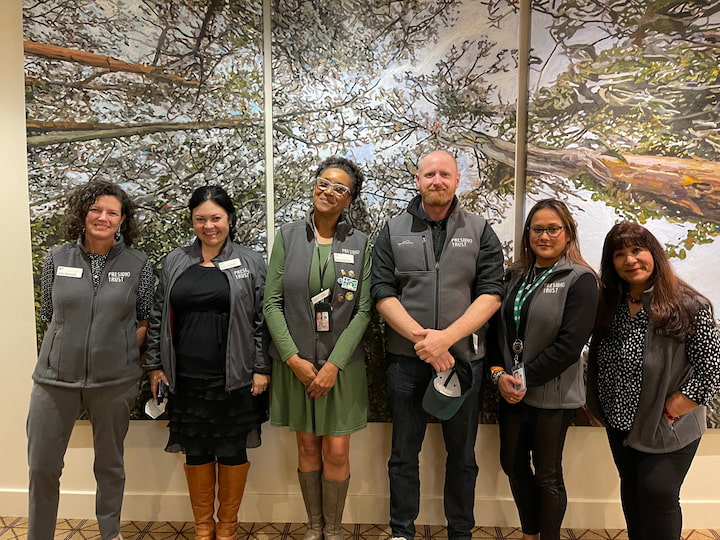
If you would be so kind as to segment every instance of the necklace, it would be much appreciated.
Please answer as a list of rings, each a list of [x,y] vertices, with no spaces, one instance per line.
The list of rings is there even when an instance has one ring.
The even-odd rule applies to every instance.
[[[641,304],[642,302],[643,301],[639,298],[636,298],[632,296],[630,292],[629,291],[626,295],[626,300],[633,304]]]

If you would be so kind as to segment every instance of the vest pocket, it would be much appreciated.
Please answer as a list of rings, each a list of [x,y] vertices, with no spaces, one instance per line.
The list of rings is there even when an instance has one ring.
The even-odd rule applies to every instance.
[[[58,379],[59,372],[62,341],[61,330],[56,328],[48,331],[44,337],[41,348],[40,358],[45,360],[43,365],[41,362],[38,367],[42,369],[44,377],[55,380]]]

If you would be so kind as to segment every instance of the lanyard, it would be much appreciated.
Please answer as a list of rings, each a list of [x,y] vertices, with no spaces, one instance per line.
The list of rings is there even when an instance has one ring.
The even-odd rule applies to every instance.
[[[321,262],[320,249],[319,244],[315,240],[315,246],[318,259],[318,263],[320,283],[320,290],[322,291],[324,287],[324,276],[328,266],[330,260],[332,256],[332,246],[325,261],[324,266]]]
[[[537,288],[548,276],[555,268],[557,262],[545,270],[533,284],[528,283],[530,274],[530,271],[526,274],[520,287],[517,292],[513,306],[513,317],[517,336],[519,337],[520,322],[522,307],[527,300]]]
[[[332,257],[332,244],[326,260],[323,266],[321,262],[320,249],[319,244],[317,240],[317,230],[313,215],[312,221],[314,236],[314,242],[317,254],[318,259],[318,263],[320,283],[320,291],[323,292],[324,282],[324,276],[331,257]]]
[[[521,353],[523,352],[524,346],[519,334],[521,313],[523,305],[537,288],[548,276],[554,269],[557,263],[546,269],[534,283],[528,284],[530,272],[526,274],[516,295],[513,307],[513,316],[516,332],[516,338],[512,345],[512,350],[514,354],[514,365],[522,369],[520,358]]]

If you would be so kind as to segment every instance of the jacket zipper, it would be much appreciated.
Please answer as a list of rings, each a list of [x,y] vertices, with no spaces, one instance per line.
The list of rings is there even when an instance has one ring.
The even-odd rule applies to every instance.
[[[434,261],[435,282],[434,301],[434,329],[438,329],[439,323],[439,261]],[[422,237],[422,245],[426,269],[430,271],[431,267],[428,252],[427,238],[424,234]]]

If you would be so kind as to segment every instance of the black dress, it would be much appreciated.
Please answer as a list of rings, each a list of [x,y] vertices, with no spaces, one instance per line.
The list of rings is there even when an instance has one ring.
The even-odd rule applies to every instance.
[[[190,266],[178,279],[171,290],[173,344],[175,349],[177,371],[175,393],[170,395],[167,407],[169,423],[169,440],[165,449],[169,452],[181,452],[191,456],[233,457],[246,448],[258,447],[261,442],[261,424],[268,419],[267,392],[252,397],[249,385],[228,393],[225,388],[225,365],[230,303],[230,289],[225,275],[216,267]]]

